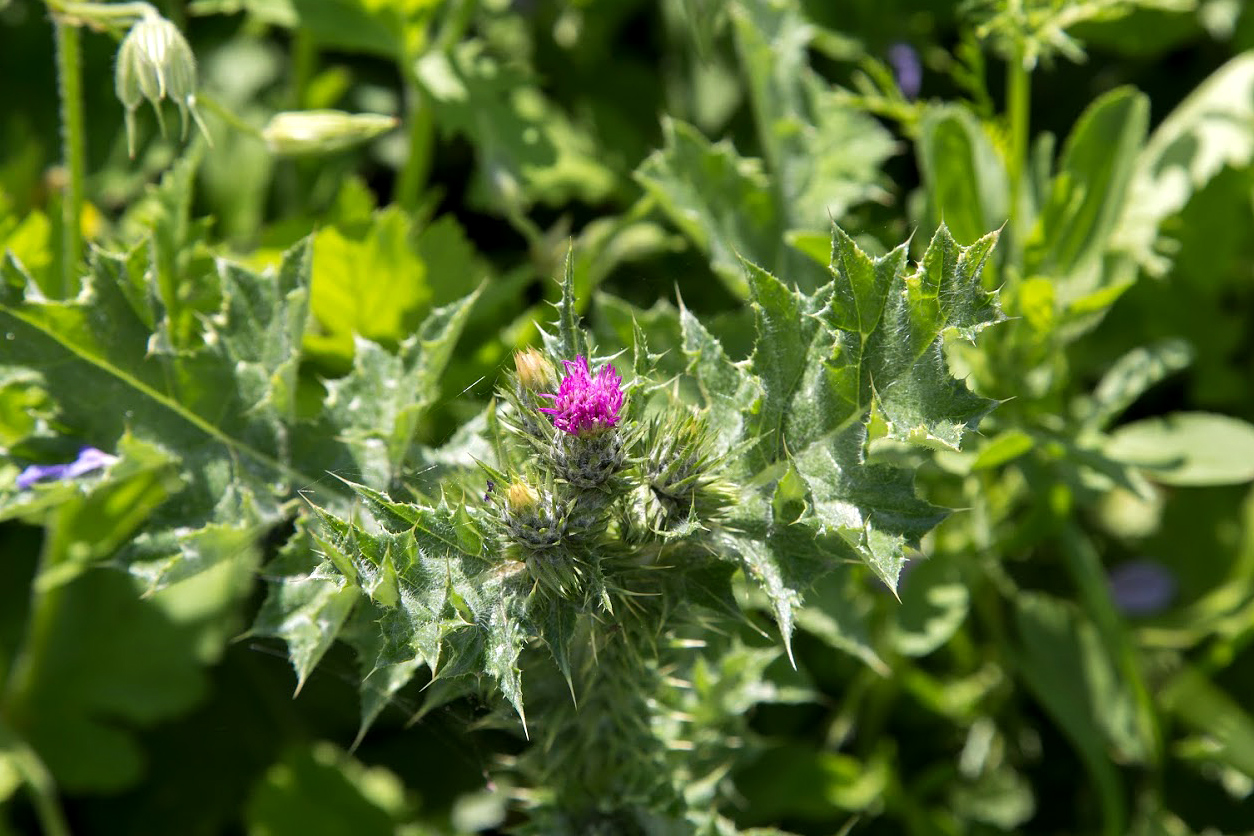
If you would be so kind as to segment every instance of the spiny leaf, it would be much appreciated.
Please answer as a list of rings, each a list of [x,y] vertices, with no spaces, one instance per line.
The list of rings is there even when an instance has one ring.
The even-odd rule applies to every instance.
[[[756,530],[766,510],[745,499],[738,506],[733,523],[757,542],[733,544],[745,570],[764,587],[785,636],[792,628],[792,611],[809,582],[844,558],[862,560],[893,589],[908,549],[943,518],[943,511],[916,498],[910,471],[865,461],[872,416],[877,416],[891,439],[956,448],[965,432],[992,406],[949,375],[942,350],[946,337],[971,338],[1001,317],[994,295],[980,286],[980,271],[997,237],[993,234],[961,248],[942,225],[916,269],[909,268],[904,245],[879,258],[868,257],[840,228],[834,228],[830,283],[808,295],[755,265],[745,264],[754,306],[757,337],[753,354],[745,364],[730,363],[718,343],[685,311],[681,311],[685,355],[713,417],[723,416],[741,434],[723,443],[749,446],[747,481],[774,488],[777,511],[791,504],[804,510],[796,522],[810,534],[796,534],[790,517]],[[790,542],[782,550],[772,544],[787,533]],[[748,405],[750,414],[737,420],[732,413]],[[760,401],[743,397],[756,390],[762,393]]]
[[[541,334],[546,347],[552,356],[572,360],[578,355],[589,356],[590,348],[586,335],[579,326],[579,316],[576,309],[573,268],[574,258],[573,251],[568,251],[564,262],[561,293],[560,299],[554,306],[557,312],[556,333],[552,334],[542,328]]]
[[[440,377],[446,367],[478,294],[474,292],[462,299],[432,311],[414,335],[402,342],[399,352],[393,354],[375,343],[360,338],[356,339],[353,369],[347,377],[327,382],[326,410],[321,420],[330,432],[339,427],[339,435],[351,452],[355,471],[370,484],[387,486],[398,477],[409,453],[420,418],[438,398]]]
[[[311,506],[323,529],[323,552],[342,578],[369,597],[340,635],[357,651],[362,667],[362,734],[394,695],[425,664],[436,679],[453,679],[470,674],[490,674],[522,718],[524,714],[518,656],[526,643],[540,634],[529,615],[531,585],[522,564],[488,558],[486,538],[476,520],[462,507],[400,503],[365,485],[344,483],[365,500],[366,519],[347,521],[317,506]],[[299,615],[307,597],[271,592],[267,623]],[[317,571],[286,584],[300,587],[317,579]]]

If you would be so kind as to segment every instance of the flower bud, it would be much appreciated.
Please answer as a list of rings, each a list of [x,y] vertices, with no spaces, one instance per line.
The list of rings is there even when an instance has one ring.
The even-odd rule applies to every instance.
[[[646,488],[646,505],[649,525],[656,531],[669,531],[686,520],[704,521],[719,515],[731,501],[731,495],[719,477],[721,459],[714,453],[712,436],[703,417],[676,408],[654,421],[650,428],[650,443],[641,463],[641,469]]]
[[[527,550],[534,551],[552,548],[561,542],[566,529],[565,515],[550,488],[541,491],[522,481],[515,481],[506,489],[504,507],[499,510],[500,523],[504,531],[513,542]]]
[[[517,514],[532,510],[540,502],[540,497],[536,490],[525,483],[519,482],[514,482],[507,488],[506,499],[511,513]]]
[[[372,139],[394,128],[398,124],[395,117],[376,114],[353,114],[335,110],[285,111],[275,114],[261,131],[262,136],[271,152],[278,155],[297,155],[335,152]]]
[[[183,137],[187,132],[189,112],[203,132],[208,135],[195,108],[195,95],[197,79],[194,55],[182,33],[169,21],[154,14],[141,19],[130,30],[119,48],[115,76],[115,91],[126,111],[125,117],[129,153],[134,157],[135,135],[134,114],[145,99],[150,102],[156,113],[161,132],[165,136],[165,125],[161,109],[161,102],[168,97],[180,111]]]
[[[555,383],[555,374],[552,364],[538,351],[534,348],[529,348],[524,352],[515,352],[514,357],[515,367],[519,383],[523,388],[535,392],[541,392],[553,388]]]

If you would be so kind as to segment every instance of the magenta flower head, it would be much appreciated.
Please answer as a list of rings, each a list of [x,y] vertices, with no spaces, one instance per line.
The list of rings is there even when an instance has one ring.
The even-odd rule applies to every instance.
[[[563,361],[566,371],[557,393],[541,395],[554,400],[554,406],[538,410],[552,416],[555,427],[571,435],[585,437],[598,434],[617,425],[624,400],[620,377],[611,364],[602,367],[594,379],[586,358],[580,354],[575,361]]]

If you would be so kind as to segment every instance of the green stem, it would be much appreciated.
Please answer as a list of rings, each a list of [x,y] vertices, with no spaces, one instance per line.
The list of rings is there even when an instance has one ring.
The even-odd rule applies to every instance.
[[[54,289],[57,298],[65,298],[76,291],[76,274],[83,251],[81,224],[83,205],[83,185],[85,174],[85,135],[81,83],[81,56],[79,32],[75,27],[57,20],[55,26],[61,119],[62,156],[66,179],[62,200],[62,266],[59,287]]]
[[[235,114],[232,110],[212,96],[203,94],[197,94],[197,103],[201,105],[224,121],[230,127],[243,134],[260,141],[264,140],[261,130],[245,121]]]
[[[1017,264],[1023,248],[1026,231],[1023,227],[1025,216],[1022,205],[1029,139],[1030,75],[1024,64],[1024,53],[1021,43],[1016,43],[1016,47],[1007,67],[1007,106],[1010,131],[1008,169],[1010,192],[1009,221],[1008,226],[1010,234],[1008,264]]]
[[[408,157],[398,179],[393,200],[409,212],[418,208],[420,197],[430,174],[435,124],[431,105],[417,80],[416,65],[419,55],[409,54],[401,59],[401,75],[405,82],[405,103],[408,127]],[[431,49],[448,53],[462,38],[473,22],[478,0],[456,0],[447,10]]]
[[[424,93],[418,85],[412,67],[406,67],[405,72],[405,96],[408,119],[408,155],[395,189],[394,201],[409,212],[415,210],[430,173],[432,151],[434,144],[434,123],[431,106]]]
[[[10,728],[4,717],[0,715],[0,751],[4,751],[29,790],[41,829],[45,836],[70,836],[70,831],[59,803],[54,780],[47,767],[32,748]]]
[[[27,631],[22,644],[15,655],[3,695],[3,703],[9,716],[20,725],[26,720],[32,684],[37,678],[38,668],[47,655],[47,648],[52,640],[68,584],[42,585],[34,582],[31,588],[31,610],[28,620]],[[56,558],[62,551],[53,532],[44,543],[36,578],[43,576],[58,562]],[[54,531],[56,526],[49,526],[49,531]]]

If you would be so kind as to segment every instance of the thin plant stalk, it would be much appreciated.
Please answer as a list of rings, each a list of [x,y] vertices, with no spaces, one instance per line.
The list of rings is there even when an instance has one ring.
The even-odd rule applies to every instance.
[[[80,32],[72,25],[58,20],[54,22],[55,30],[61,125],[62,159],[65,172],[65,183],[62,199],[62,266],[59,286],[54,289],[58,298],[63,298],[75,291],[76,272],[83,253],[81,222],[83,207],[83,187],[85,175],[85,132],[82,101]]]
[[[1026,66],[1022,42],[1017,42],[1007,68],[1007,107],[1010,132],[1008,170],[1010,191],[1008,264],[1017,264],[1019,255],[1022,251],[1026,231],[1023,226],[1025,214],[1021,205],[1029,141],[1030,73]]]
[[[38,754],[18,735],[9,726],[0,716],[0,748],[8,753],[9,760],[27,788],[42,832],[46,836],[70,836],[70,830],[59,802],[53,777]]]

